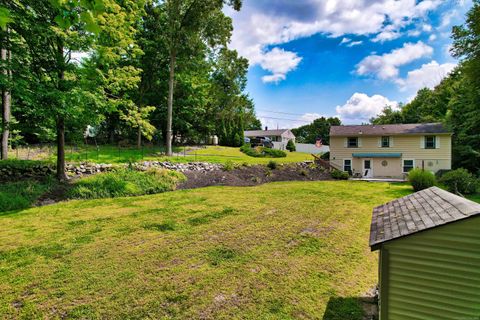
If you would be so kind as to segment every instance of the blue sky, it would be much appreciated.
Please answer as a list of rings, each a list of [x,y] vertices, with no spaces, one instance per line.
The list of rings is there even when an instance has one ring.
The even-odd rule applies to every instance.
[[[397,106],[398,102],[407,102],[413,98],[417,90],[423,87],[434,87],[458,62],[448,54],[448,49],[451,44],[450,33],[452,25],[463,23],[465,14],[471,6],[471,1],[407,0],[298,0],[244,0],[243,7],[239,13],[227,12],[233,17],[234,27],[231,46],[250,61],[247,91],[254,100],[258,116],[264,125],[271,127],[294,127],[305,124],[319,116],[339,116],[344,123],[363,123],[382,110],[385,105]]]

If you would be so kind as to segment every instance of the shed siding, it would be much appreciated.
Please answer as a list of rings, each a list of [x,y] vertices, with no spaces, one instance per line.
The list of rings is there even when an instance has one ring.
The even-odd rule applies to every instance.
[[[386,296],[381,297],[381,304],[388,303],[387,317],[380,320],[398,320],[411,319],[434,320],[461,319],[480,319],[480,217],[473,217],[468,219],[432,229],[384,244],[381,250],[388,250],[388,268],[382,268],[381,273],[386,272],[388,281]]]

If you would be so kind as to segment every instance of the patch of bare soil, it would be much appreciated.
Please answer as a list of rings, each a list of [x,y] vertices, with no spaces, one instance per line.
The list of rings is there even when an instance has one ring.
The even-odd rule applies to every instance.
[[[187,181],[178,186],[178,189],[190,189],[211,186],[252,186],[270,182],[281,181],[306,181],[331,180],[330,174],[322,169],[303,163],[295,163],[293,164],[280,165],[275,169],[271,169],[266,166],[261,165],[249,166],[242,166],[229,171],[221,170],[217,170],[208,172],[188,171],[183,173],[188,177]]]

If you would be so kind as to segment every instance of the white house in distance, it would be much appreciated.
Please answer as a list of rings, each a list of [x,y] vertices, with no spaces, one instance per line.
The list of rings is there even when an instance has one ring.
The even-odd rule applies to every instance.
[[[261,137],[265,137],[270,139],[271,141],[276,142],[288,143],[289,140],[293,140],[294,143],[295,141],[295,135],[290,131],[292,130],[286,129],[268,130],[268,127],[265,127],[265,130],[254,130],[244,131],[244,137],[250,138]]]
[[[332,126],[330,130],[330,163],[335,167],[344,171],[352,172],[354,176],[369,178],[403,178],[412,168],[421,168],[435,173],[439,170],[451,170],[451,139],[452,133],[445,128],[441,123],[425,123],[423,124],[364,125]]]
[[[295,139],[296,139],[295,135],[288,129],[267,130],[269,129],[266,126],[265,130],[258,130],[244,131],[244,137],[250,138],[259,137],[267,137],[272,140],[275,149],[286,150],[286,146],[288,141],[292,140],[295,144],[296,148],[296,152],[315,154],[320,154],[324,153],[329,152],[329,146],[325,145],[321,145],[296,143]]]

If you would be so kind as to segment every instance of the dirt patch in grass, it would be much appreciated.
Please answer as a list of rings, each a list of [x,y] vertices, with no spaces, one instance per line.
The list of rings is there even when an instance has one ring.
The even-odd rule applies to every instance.
[[[270,182],[289,181],[310,181],[331,180],[330,174],[321,169],[307,163],[294,163],[292,164],[279,164],[276,169],[271,169],[264,165],[242,166],[237,167],[230,171],[221,171],[221,170],[206,172],[187,171],[183,173],[187,176],[187,180],[179,185],[178,189],[191,189],[212,186],[252,186]]]

